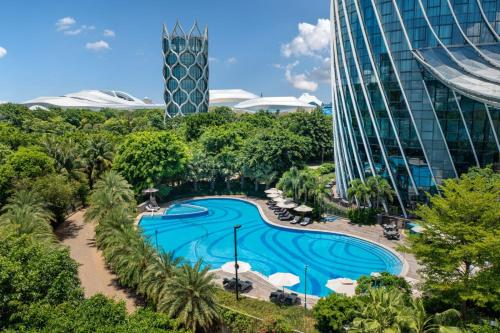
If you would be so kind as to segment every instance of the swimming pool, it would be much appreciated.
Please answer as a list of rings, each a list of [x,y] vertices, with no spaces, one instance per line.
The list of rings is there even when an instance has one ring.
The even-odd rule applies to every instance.
[[[199,257],[214,268],[218,268],[228,261],[234,260],[233,236],[233,225],[238,224],[243,225],[238,231],[238,252],[239,260],[250,263],[253,270],[267,276],[277,272],[287,272],[300,276],[301,283],[289,288],[298,292],[304,292],[304,265],[308,265],[307,278],[307,294],[325,296],[331,292],[325,285],[327,280],[342,277],[356,279],[362,275],[368,275],[372,272],[388,272],[399,275],[403,266],[399,258],[391,252],[370,242],[344,235],[282,228],[271,225],[264,221],[258,209],[251,203],[241,200],[224,198],[187,200],[185,203],[207,208],[209,213],[204,216],[164,220],[159,216],[143,216],[140,223],[144,233],[154,244],[156,231],[158,246],[167,251],[175,251],[176,255],[183,257],[194,263]]]

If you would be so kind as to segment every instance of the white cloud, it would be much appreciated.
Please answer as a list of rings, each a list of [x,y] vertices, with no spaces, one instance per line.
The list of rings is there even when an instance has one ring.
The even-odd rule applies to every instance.
[[[5,48],[1,47],[0,48],[0,58],[2,58],[7,55],[7,50]]]
[[[76,24],[76,20],[74,18],[70,17],[65,17],[60,19],[55,23],[55,24],[57,31],[62,31],[70,29],[70,28]]]
[[[209,62],[214,63],[218,62],[218,59],[214,57],[209,57],[208,60]]]
[[[85,47],[90,50],[97,51],[105,50],[110,49],[110,47],[108,43],[102,40],[91,43],[87,43]]]
[[[105,29],[103,32],[103,36],[108,37],[115,37],[116,35],[114,31],[109,29]]]
[[[78,28],[80,29],[70,30],[65,30],[62,32],[66,35],[68,35],[72,36],[80,34],[82,31],[82,29]]]
[[[91,26],[86,25],[82,25],[81,28],[84,30],[94,30],[97,28],[93,25],[89,25]]]
[[[303,90],[312,91],[310,92],[316,91],[318,87],[318,83],[312,80],[308,76],[310,75],[306,72],[307,73],[294,74],[291,70],[299,64],[299,60],[295,62],[287,65],[285,69],[285,76],[286,80],[292,84],[292,86],[298,89]]]
[[[231,57],[227,59],[226,62],[230,65],[235,64],[237,63],[237,59],[235,57]]]
[[[312,56],[322,52],[327,49],[330,43],[331,35],[330,20],[326,19],[318,19],[317,25],[301,22],[298,26],[299,34],[289,43],[282,45],[281,49],[282,55],[288,58],[292,56]]]

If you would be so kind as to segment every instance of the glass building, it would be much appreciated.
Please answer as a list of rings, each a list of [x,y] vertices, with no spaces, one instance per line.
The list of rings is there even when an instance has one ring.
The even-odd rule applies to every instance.
[[[341,197],[346,198],[349,182],[356,178],[363,180],[370,176],[379,175],[387,179],[395,191],[395,203],[405,217],[414,203],[425,199],[424,192],[436,193],[443,179],[458,176],[470,167],[498,163],[500,147],[500,0],[331,0],[332,45],[332,90],[337,190]]]
[[[178,21],[170,35],[164,24],[163,29],[162,43],[164,56],[163,75],[165,83],[164,94],[164,98],[166,105],[165,117],[181,116],[201,112],[208,112],[209,99],[208,80],[209,76],[208,61],[208,31],[207,27],[202,35],[196,22],[186,35]]]

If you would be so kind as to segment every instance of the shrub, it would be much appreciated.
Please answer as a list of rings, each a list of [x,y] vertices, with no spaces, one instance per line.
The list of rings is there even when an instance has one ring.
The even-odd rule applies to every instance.
[[[412,289],[410,284],[402,277],[397,276],[391,274],[387,272],[382,272],[379,277],[367,276],[361,276],[358,280],[358,285],[356,288],[356,294],[362,294],[366,293],[369,288],[377,288],[382,287],[388,289],[397,289],[402,292],[409,296],[411,295]]]
[[[345,332],[344,327],[352,322],[361,307],[361,303],[358,298],[353,297],[349,297],[339,294],[332,293],[326,297],[320,299],[313,309],[313,316],[316,320],[316,328],[323,333],[328,333]]]
[[[349,209],[347,216],[353,224],[367,225],[371,225],[376,223],[376,219],[377,211],[375,208],[352,208],[354,209]]]

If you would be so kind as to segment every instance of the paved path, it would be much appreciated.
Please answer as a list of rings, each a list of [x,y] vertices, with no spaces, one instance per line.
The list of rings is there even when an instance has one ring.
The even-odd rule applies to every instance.
[[[101,252],[95,247],[94,232],[94,223],[83,223],[83,217],[84,211],[82,210],[69,217],[67,221],[56,230],[56,234],[63,244],[69,247],[70,251],[70,255],[79,265],[79,275],[84,291],[86,297],[90,297],[96,294],[101,293],[113,299],[125,301],[126,307],[129,312],[133,312],[137,306],[134,300],[134,296],[118,286],[115,275],[108,270]]]

